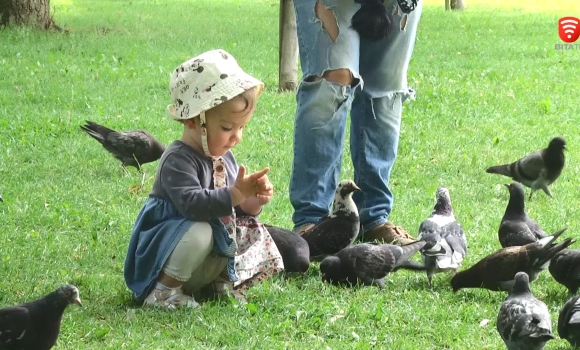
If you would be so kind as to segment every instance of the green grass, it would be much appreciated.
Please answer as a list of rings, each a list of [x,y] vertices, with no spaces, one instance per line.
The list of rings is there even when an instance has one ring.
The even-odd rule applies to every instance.
[[[388,289],[366,288],[344,289],[321,284],[317,264],[313,264],[306,279],[277,277],[249,291],[250,305],[244,309],[231,304],[204,304],[201,310],[170,313],[136,308],[122,277],[124,258],[132,226],[151,186],[157,163],[147,164],[144,190],[134,192],[142,177],[136,172],[124,176],[117,161],[77,128],[86,118],[117,129],[146,128],[166,144],[180,136],[180,126],[166,117],[169,72],[183,61],[203,51],[220,47],[232,53],[246,70],[264,80],[267,87],[243,142],[235,149],[238,161],[255,170],[268,164],[277,195],[260,217],[265,222],[291,228],[291,208],[287,194],[292,155],[292,131],[295,106],[294,94],[277,94],[278,0],[117,1],[53,0],[55,20],[70,33],[48,33],[12,28],[0,31],[0,190],[6,202],[0,204],[0,306],[37,298],[67,281],[79,285],[85,307],[70,307],[65,316],[57,349],[311,348],[316,349],[497,349],[504,346],[495,329],[495,317],[505,294],[472,289],[452,294],[447,275],[436,275],[434,287],[427,287],[425,275],[401,271],[388,277]],[[405,105],[399,155],[391,181],[396,200],[391,219],[414,234],[432,209],[436,186],[449,187],[456,215],[465,228],[470,245],[465,268],[500,247],[496,232],[507,201],[506,179],[484,173],[486,166],[509,161],[546,145],[550,138],[559,134],[569,141],[568,163],[560,179],[552,186],[553,200],[539,192],[528,205],[528,211],[548,232],[569,226],[566,236],[580,238],[577,212],[580,132],[578,121],[580,50],[556,51],[558,17],[580,14],[580,5],[571,0],[564,4],[551,1],[479,2],[467,0],[470,7],[462,13],[445,13],[442,1],[427,1],[409,74],[409,84],[417,90],[417,100]],[[532,286],[533,293],[548,304],[554,326],[567,292],[545,272]],[[346,151],[342,178],[352,178],[352,168]],[[546,349],[565,349],[568,343],[560,339],[549,342]],[[491,322],[482,328],[479,323],[486,318]]]

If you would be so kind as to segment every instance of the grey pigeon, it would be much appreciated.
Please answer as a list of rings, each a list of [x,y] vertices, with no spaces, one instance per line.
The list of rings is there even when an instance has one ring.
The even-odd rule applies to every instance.
[[[487,173],[498,174],[510,177],[514,180],[521,183],[527,187],[531,188],[530,199],[535,191],[539,189],[543,190],[546,194],[552,197],[549,187],[560,175],[565,163],[565,157],[564,152],[567,148],[565,139],[559,137],[555,137],[550,142],[547,148],[536,151],[512,163],[503,165],[493,166],[486,170]]]
[[[566,302],[560,311],[559,315],[557,328],[559,336],[563,339],[567,340],[574,349],[580,347],[580,296],[574,295]]]
[[[336,285],[342,283],[354,285],[360,282],[364,285],[369,285],[374,284],[378,285],[381,289],[385,287],[384,278],[387,274],[400,268],[406,268],[409,259],[427,243],[423,241],[419,241],[402,246],[387,244],[375,244],[365,243],[349,246],[343,249],[335,255],[326,257],[320,264],[320,269],[322,276],[322,280]],[[409,268],[414,270],[413,265]]]
[[[144,130],[134,130],[123,132],[118,132],[93,122],[86,120],[87,125],[81,125],[80,128],[100,143],[111,154],[122,163],[123,169],[128,166],[132,166],[141,171],[141,165],[158,160],[165,150],[165,146],[157,140],[148,132]]]
[[[576,294],[580,286],[580,249],[564,249],[553,257],[550,262],[549,271],[553,278],[559,283],[565,286],[568,290],[570,294]]]
[[[265,226],[273,239],[282,257],[285,271],[290,272],[298,272],[303,274],[308,270],[310,261],[309,257],[310,255],[310,250],[307,242],[299,235],[289,230],[265,224]]]
[[[360,228],[360,220],[357,207],[352,198],[352,192],[361,190],[352,180],[343,180],[338,184],[332,206],[332,211],[321,218],[312,228],[305,232],[302,236],[309,244],[311,261],[318,261],[326,256],[337,253],[344,248],[352,244],[358,235]]]
[[[60,332],[60,327],[63,313],[67,306],[73,303],[82,306],[77,287],[70,285],[66,285],[57,289],[51,293],[38,300],[10,307],[0,309],[0,350],[47,350],[52,348],[56,342]]]
[[[552,328],[549,310],[543,302],[535,298],[531,293],[528,275],[524,272],[518,272],[515,276],[515,282],[513,288],[502,305],[498,313],[496,327],[508,350],[540,350],[544,348],[546,342],[555,338],[552,333]]]
[[[482,259],[474,265],[467,269],[459,272],[451,279],[451,283],[454,293],[463,288],[484,288],[493,291],[510,291],[514,284],[514,277],[517,272],[526,272],[530,280],[534,281],[543,270],[547,269],[553,256],[570,245],[575,242],[572,238],[568,238],[559,244],[553,243],[566,229],[562,229],[552,235],[529,244],[522,246],[509,247],[501,249]]]
[[[521,246],[530,243],[535,242],[540,239],[547,237],[547,235],[537,222],[528,216],[525,210],[524,197],[524,190],[521,184],[514,182],[506,186],[510,193],[510,198],[500,225],[498,232],[498,236],[500,243],[503,248],[513,246]]]
[[[461,265],[464,258],[467,253],[467,241],[463,230],[461,226],[456,220],[453,213],[450,196],[448,189],[443,187],[436,190],[436,203],[431,214],[426,220],[421,223],[419,230],[418,240],[422,240],[427,243],[421,251],[423,262],[426,268],[429,285],[432,285],[432,278],[435,273],[451,271],[454,273]]]

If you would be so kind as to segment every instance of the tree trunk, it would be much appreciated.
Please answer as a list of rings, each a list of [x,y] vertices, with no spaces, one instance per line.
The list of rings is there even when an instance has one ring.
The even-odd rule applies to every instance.
[[[295,90],[297,85],[298,77],[298,48],[296,26],[296,20],[293,0],[280,0],[279,35],[279,91]]]
[[[446,11],[451,10],[461,10],[465,9],[466,5],[465,4],[465,0],[445,0],[445,7]]]
[[[50,15],[50,0],[0,0],[0,24],[5,25],[10,24],[24,26],[32,26],[44,29],[49,29],[53,27],[60,29],[54,22],[52,17]]]

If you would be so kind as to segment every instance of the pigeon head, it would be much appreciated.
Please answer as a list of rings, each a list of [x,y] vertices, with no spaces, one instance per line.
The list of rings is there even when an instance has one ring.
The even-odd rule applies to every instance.
[[[439,187],[436,192],[436,203],[434,209],[434,213],[441,214],[448,214],[452,213],[452,209],[450,196],[448,188],[443,187]]]
[[[340,182],[339,183],[337,187],[336,192],[340,197],[344,199],[345,198],[350,194],[355,191],[360,191],[360,188],[351,180],[344,180]]]
[[[548,146],[548,149],[552,151],[559,152],[567,149],[566,141],[561,137],[554,137],[550,142]]]
[[[503,184],[509,189],[510,197],[506,211],[514,213],[520,213],[524,212],[525,208],[524,200],[525,198],[525,194],[523,186],[517,182],[513,182],[510,184]]]
[[[323,282],[337,282],[340,278],[336,275],[339,275],[342,269],[341,264],[341,259],[335,256],[327,256],[320,264],[320,270]]]
[[[523,272],[519,272],[515,274],[514,280],[515,282],[512,288],[512,294],[524,294],[531,293],[529,282],[529,277],[527,273]]]
[[[79,291],[77,287],[73,285],[68,284],[61,287],[57,290],[58,295],[65,298],[68,302],[68,304],[78,304],[76,305],[82,306],[81,300],[79,295]]]

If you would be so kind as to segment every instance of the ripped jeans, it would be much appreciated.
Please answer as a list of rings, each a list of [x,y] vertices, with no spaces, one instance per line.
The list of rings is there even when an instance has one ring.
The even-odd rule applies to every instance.
[[[306,224],[317,222],[329,210],[340,176],[348,110],[351,106],[350,149],[354,170],[354,182],[363,190],[354,193],[353,197],[359,210],[363,233],[387,222],[393,205],[393,195],[388,184],[397,153],[403,102],[415,93],[407,85],[407,72],[415,41],[417,28],[422,10],[422,0],[418,1],[418,7],[408,15],[400,10],[396,0],[386,0],[385,5],[392,22],[388,36],[378,41],[360,39],[355,31],[350,28],[350,18],[361,7],[352,0],[294,0],[296,14],[300,59],[303,76],[297,91],[297,106],[294,130],[294,154],[290,185],[290,201],[294,208],[293,221],[295,230]],[[327,71],[341,68],[349,69],[354,80],[350,86],[324,79],[314,79]],[[324,23],[319,19],[317,1],[322,2],[324,9],[331,9],[336,22]]]

